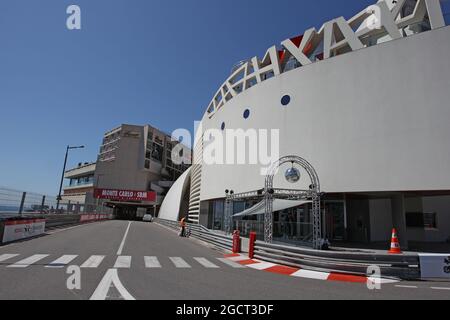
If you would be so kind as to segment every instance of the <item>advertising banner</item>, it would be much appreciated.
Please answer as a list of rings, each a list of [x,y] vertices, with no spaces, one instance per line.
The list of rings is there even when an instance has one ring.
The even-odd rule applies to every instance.
[[[446,278],[450,279],[450,254],[419,254],[420,259],[421,279],[431,279],[435,278],[439,279]]]
[[[94,197],[97,199],[103,199],[115,201],[139,201],[152,202],[156,202],[156,198],[157,196],[155,192],[151,191],[139,191],[125,190],[103,189],[94,189]]]
[[[28,220],[8,221],[4,222],[3,243],[6,243],[28,238],[37,236],[45,233],[45,219],[34,219],[32,220]]]

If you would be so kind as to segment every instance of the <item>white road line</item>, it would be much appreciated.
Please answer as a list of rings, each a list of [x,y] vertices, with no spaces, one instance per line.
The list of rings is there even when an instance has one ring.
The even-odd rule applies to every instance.
[[[105,257],[106,256],[97,255],[93,255],[81,265],[81,268],[98,268],[100,264],[101,264]]]
[[[436,290],[443,290],[450,291],[450,288],[442,287],[431,287],[431,289]]]
[[[90,298],[90,300],[106,300],[108,292],[111,287],[114,286],[120,294],[123,299],[128,300],[136,300],[125,288],[118,277],[118,273],[117,269],[109,269],[101,281],[93,294]]]
[[[130,268],[131,266],[131,261],[132,257],[130,256],[119,256],[116,261],[114,267],[115,268]]]
[[[119,248],[117,252],[117,255],[121,256],[124,247],[127,236],[132,222],[129,222],[123,238]]]
[[[399,280],[391,279],[387,278],[373,277],[371,277],[367,278],[374,281],[378,281],[378,283],[383,284],[389,284],[398,283],[401,281]]]
[[[8,268],[26,268],[35,263],[49,256],[50,255],[42,254],[36,254],[38,255],[34,255],[8,266]]]
[[[290,275],[295,277],[304,278],[318,280],[327,280],[330,274],[331,273],[313,271],[309,270],[300,270]]]
[[[257,270],[262,270],[270,268],[276,265],[276,264],[271,263],[267,262],[259,262],[261,263],[251,264],[246,266]]]
[[[395,285],[395,287],[399,288],[414,289],[418,289],[418,286],[414,286],[402,285]]]
[[[170,257],[169,259],[172,261],[176,268],[191,268],[191,267],[186,261],[179,257]]]
[[[246,268],[246,267],[242,265],[225,258],[220,258],[216,259],[218,260],[225,264],[234,268]]]
[[[197,262],[206,268],[213,269],[215,269],[220,268],[220,267],[211,262],[205,258],[194,258]]]
[[[18,256],[18,254],[2,254],[4,255],[0,255],[0,263],[13,258]]]
[[[78,257],[78,255],[63,255],[63,256],[52,262],[48,265],[47,264],[46,268],[62,268],[67,265],[72,261]]]
[[[249,260],[249,258],[245,256],[242,255],[240,256],[228,258],[230,260],[236,262],[247,260]]]
[[[148,268],[161,268],[161,266],[160,262],[159,262],[157,257],[153,257],[145,256],[144,259],[145,263],[145,267]]]

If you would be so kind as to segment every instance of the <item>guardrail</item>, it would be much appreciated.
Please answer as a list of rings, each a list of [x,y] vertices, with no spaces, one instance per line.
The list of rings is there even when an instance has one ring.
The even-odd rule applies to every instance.
[[[416,279],[420,279],[420,263],[419,256],[415,254],[403,255],[395,255],[361,252],[329,251],[320,251],[307,248],[276,244],[270,244],[260,241],[255,241],[252,250],[248,250],[254,254],[249,258],[254,258],[269,262],[315,271],[345,273],[350,274],[367,275],[368,268],[372,266],[376,266],[380,268],[382,277],[400,278],[407,280]],[[187,224],[191,231],[191,236],[220,248],[228,250],[232,250],[232,237],[217,233],[199,225]],[[179,231],[180,227],[178,222],[159,219],[155,219],[155,222],[175,230]]]
[[[232,250],[232,237],[214,232],[208,229],[203,226],[195,224],[186,224],[191,233],[191,237],[195,238],[225,250]],[[181,230],[178,222],[160,219],[155,219],[155,222],[175,230],[177,231]]]
[[[289,266],[307,269],[315,271],[335,272],[352,274],[367,275],[367,271],[370,266],[376,266],[380,268],[382,276],[387,277],[393,277],[408,280],[420,278],[420,263],[418,255],[392,255],[360,252],[324,251],[320,251],[304,248],[273,244],[268,244],[257,240],[254,245],[254,257],[265,261],[282,264]]]
[[[14,217],[0,220],[0,244],[7,243],[30,238],[42,235],[49,229],[64,226],[78,225],[80,224],[114,219],[111,214],[50,214],[46,215],[36,214],[27,214],[20,217]]]

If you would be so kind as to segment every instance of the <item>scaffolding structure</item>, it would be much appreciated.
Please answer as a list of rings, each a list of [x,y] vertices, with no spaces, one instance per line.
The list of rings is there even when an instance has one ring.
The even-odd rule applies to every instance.
[[[288,156],[280,159],[271,166],[266,177],[264,189],[237,194],[230,190],[226,190],[225,213],[225,231],[231,234],[233,226],[233,213],[234,201],[246,200],[263,198],[265,202],[264,225],[264,241],[267,243],[273,243],[273,203],[274,199],[300,200],[307,200],[312,202],[313,230],[313,249],[321,249],[322,233],[321,208],[321,200],[322,194],[320,190],[320,182],[316,171],[310,163],[301,157],[295,156]],[[273,188],[273,179],[279,168],[286,163],[296,164],[302,167],[307,173],[310,179],[311,183],[308,190],[280,189]]]

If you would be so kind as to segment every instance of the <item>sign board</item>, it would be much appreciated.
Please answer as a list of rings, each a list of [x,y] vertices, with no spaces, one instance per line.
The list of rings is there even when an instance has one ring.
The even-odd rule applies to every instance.
[[[6,243],[37,236],[45,233],[45,219],[34,219],[32,220],[28,220],[8,221],[4,222],[3,243]]]
[[[448,254],[419,254],[420,260],[421,278],[424,279],[442,278],[446,278],[450,279],[450,253]]]
[[[94,198],[99,199],[103,199],[115,201],[139,201],[152,202],[156,202],[157,193],[150,191],[139,191],[125,190],[103,189],[94,189]]]

